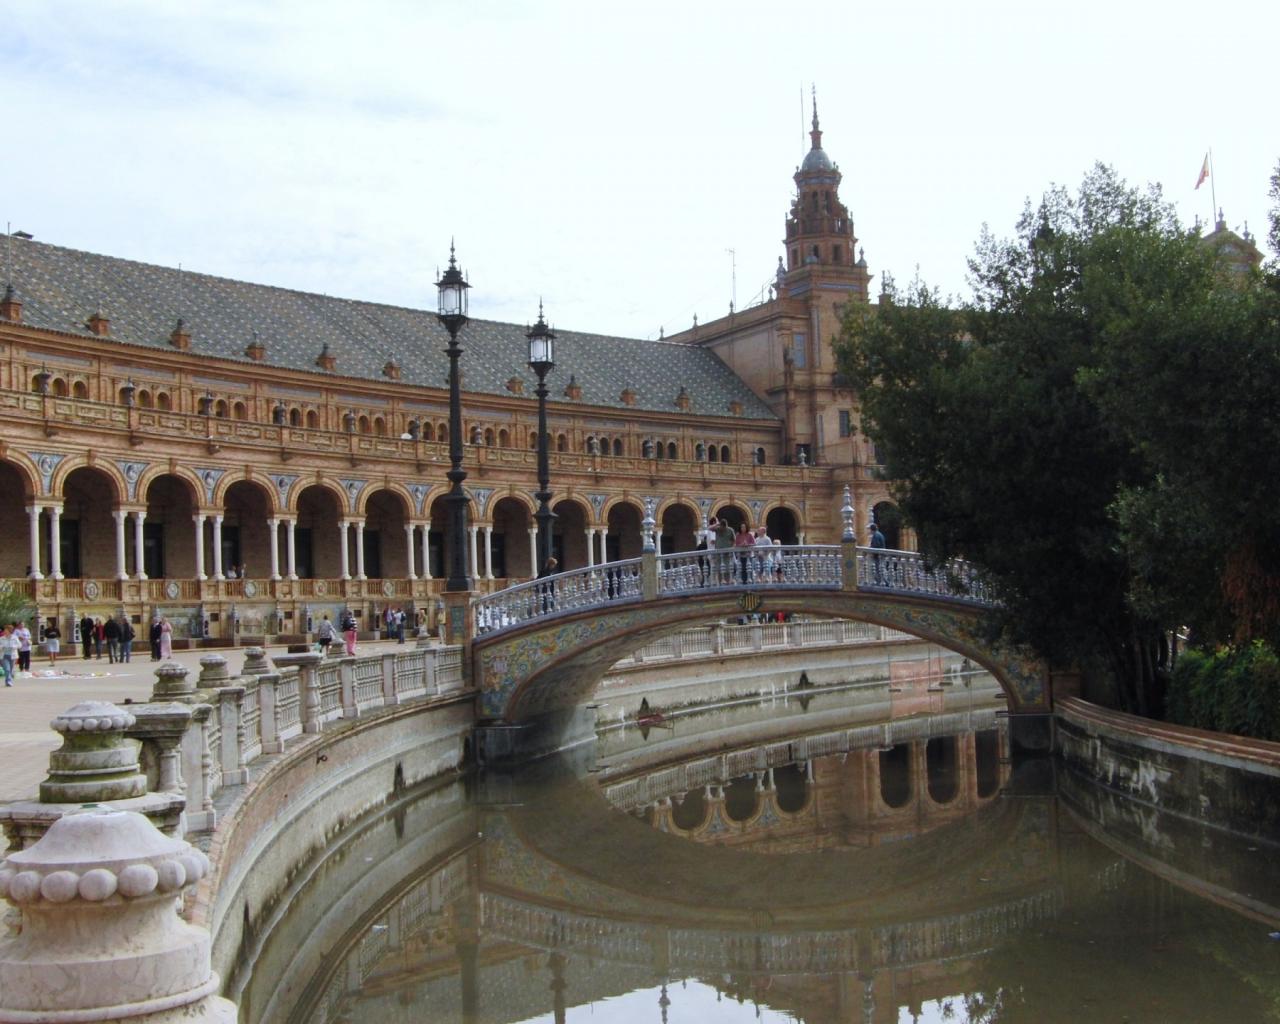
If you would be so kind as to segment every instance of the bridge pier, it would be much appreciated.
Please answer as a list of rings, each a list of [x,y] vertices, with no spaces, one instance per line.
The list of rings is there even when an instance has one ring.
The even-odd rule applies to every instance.
[[[1021,712],[1014,710],[1008,715],[1010,750],[1015,757],[1038,756],[1047,756],[1053,753],[1054,737],[1054,716],[1053,711]]]
[[[511,767],[572,749],[574,756],[593,757],[593,749],[596,738],[596,715],[594,707],[579,706],[573,708],[545,713],[516,723],[497,721],[479,722],[474,729],[474,745],[478,764],[483,767],[496,768]]]

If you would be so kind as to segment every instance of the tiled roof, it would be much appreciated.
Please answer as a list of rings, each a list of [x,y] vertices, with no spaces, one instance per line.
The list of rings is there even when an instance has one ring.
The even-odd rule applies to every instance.
[[[400,383],[447,387],[447,334],[432,310],[408,309],[242,282],[84,252],[28,240],[13,239],[11,278],[25,325],[90,336],[86,321],[98,311],[110,321],[110,341],[172,351],[169,339],[180,317],[191,337],[190,354],[253,364],[244,351],[256,339],[265,347],[264,365],[350,378],[384,381],[383,368],[390,358],[401,367]],[[713,352],[695,346],[557,330],[556,367],[548,381],[552,401],[560,400],[571,373],[581,387],[584,407],[625,408],[620,395],[626,387],[635,391],[635,410],[677,412],[676,398],[682,384],[688,389],[695,416],[730,416],[730,402],[741,402],[743,419],[777,419],[771,411]],[[472,319],[460,334],[464,391],[508,395],[507,382],[513,376],[523,377],[529,394],[536,379],[527,366],[526,326]],[[315,361],[326,345],[337,363],[331,374],[320,370]]]

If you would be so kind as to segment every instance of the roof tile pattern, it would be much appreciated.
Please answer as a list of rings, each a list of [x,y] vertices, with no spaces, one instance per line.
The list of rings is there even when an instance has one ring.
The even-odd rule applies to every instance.
[[[448,384],[447,334],[433,312],[320,295],[199,274],[13,238],[10,278],[22,307],[24,325],[92,337],[86,321],[97,310],[111,321],[108,341],[172,351],[171,336],[180,317],[191,335],[190,353],[254,365],[245,352],[255,338],[266,348],[262,364],[328,376],[383,381],[383,367],[392,359],[402,367],[401,383],[444,389]],[[688,387],[694,415],[729,416],[730,402],[742,403],[742,419],[775,420],[774,414],[720,358],[700,347],[571,331],[557,331],[557,376],[574,374],[586,406],[623,408],[621,393],[630,387],[637,395],[633,410],[678,412],[675,401],[681,385]],[[525,326],[472,318],[460,334],[465,391],[511,396],[507,384],[513,375],[525,378],[531,391],[535,377],[527,365],[528,351]],[[317,370],[316,361],[326,344],[337,362],[332,374]]]

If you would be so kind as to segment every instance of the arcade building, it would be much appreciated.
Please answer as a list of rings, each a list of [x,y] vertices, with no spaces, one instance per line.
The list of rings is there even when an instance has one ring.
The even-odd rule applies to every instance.
[[[0,578],[35,601],[42,624],[55,617],[69,639],[80,616],[168,617],[176,640],[216,644],[296,640],[348,606],[368,632],[392,604],[434,629],[443,586],[449,456],[448,335],[433,309],[400,308],[207,276],[59,247],[21,234],[7,238],[8,272],[0,308],[0,401],[6,426],[0,445]],[[855,396],[837,376],[832,347],[846,303],[867,301],[871,278],[839,189],[842,174],[825,151],[815,109],[809,150],[797,172],[776,279],[768,301],[655,341],[559,330],[547,410],[555,553],[563,570],[639,555],[646,502],[652,502],[661,551],[688,550],[711,515],[759,526],[784,543],[837,543],[843,487],[852,486],[861,541],[874,514],[892,546],[909,547],[859,423]],[[532,577],[536,563],[537,408],[525,326],[471,318],[459,334],[468,523],[465,546],[476,592],[489,592]]]

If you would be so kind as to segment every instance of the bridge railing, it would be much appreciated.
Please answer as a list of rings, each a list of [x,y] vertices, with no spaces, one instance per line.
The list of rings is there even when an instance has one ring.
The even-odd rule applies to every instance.
[[[476,636],[512,628],[533,620],[548,618],[561,613],[623,601],[637,600],[642,597],[641,558],[634,558],[560,573],[514,586],[473,601]]]
[[[658,557],[658,593],[668,595],[720,588],[761,587],[791,587],[840,589],[842,585],[841,566],[841,548],[837,545],[769,546],[665,554]]]
[[[952,559],[939,566],[928,566],[922,555],[917,552],[859,547],[857,551],[857,585],[860,590],[915,593],[991,605],[996,603],[985,582],[972,565],[963,559]]]

